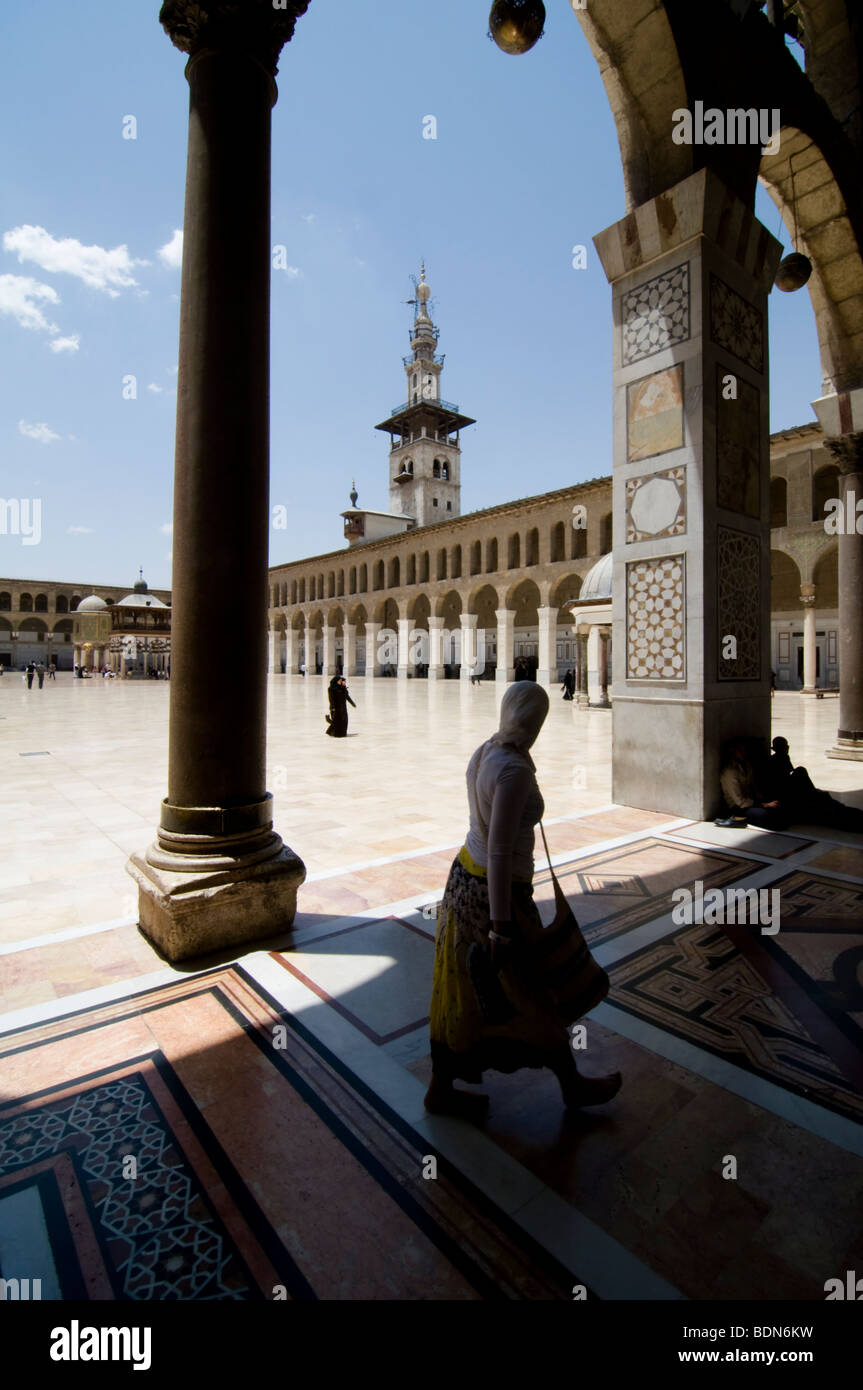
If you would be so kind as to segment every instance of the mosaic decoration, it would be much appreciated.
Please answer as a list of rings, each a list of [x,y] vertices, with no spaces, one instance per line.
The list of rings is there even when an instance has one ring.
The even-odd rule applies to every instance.
[[[797,996],[786,992],[784,979],[773,970],[769,987],[759,970],[736,947],[722,927],[704,924],[686,927],[611,967],[611,1004],[749,1072],[859,1122],[863,1117],[863,1099],[832,1059],[799,1020],[795,1006]],[[785,941],[785,892],[782,888],[782,927],[777,940]],[[772,938],[764,938],[771,956],[775,954]]]
[[[629,365],[672,345],[687,340],[690,335],[690,315],[689,264],[683,263],[645,282],[622,296],[623,353],[623,365]]]
[[[718,602],[718,676],[721,681],[759,680],[761,673],[761,604],[761,547],[759,537],[720,526],[717,530],[717,580]],[[736,640],[736,658],[726,660],[722,654],[723,638],[733,636]]]
[[[627,460],[632,462],[683,447],[684,441],[683,402],[683,366],[678,364],[627,385]]]
[[[680,535],[686,532],[686,471],[683,466],[640,478],[627,480],[625,492],[626,500],[626,540],[628,544],[658,537]]]
[[[627,565],[627,678],[635,680],[647,679],[685,681],[685,558],[682,554],[635,561]]]
[[[717,502],[720,507],[755,519],[760,517],[761,465],[760,391],[741,378],[736,379],[737,399],[723,398],[723,380],[728,374],[724,367],[716,366],[716,398]]]
[[[710,275],[710,330],[712,341],[732,354],[759,374],[764,371],[763,326],[760,312],[717,276]]]

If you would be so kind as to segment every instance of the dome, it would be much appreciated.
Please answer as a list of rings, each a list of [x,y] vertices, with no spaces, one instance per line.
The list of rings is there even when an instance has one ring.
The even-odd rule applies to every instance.
[[[77,612],[97,612],[107,610],[108,606],[104,600],[95,594],[91,594],[79,603]]]
[[[613,553],[609,552],[601,557],[591,568],[585,578],[578,597],[578,602],[603,600],[608,602],[612,596]]]
[[[162,609],[167,609],[167,605],[146,590],[142,592],[136,584],[134,592],[125,596],[119,600],[119,606],[130,607],[148,607]]]

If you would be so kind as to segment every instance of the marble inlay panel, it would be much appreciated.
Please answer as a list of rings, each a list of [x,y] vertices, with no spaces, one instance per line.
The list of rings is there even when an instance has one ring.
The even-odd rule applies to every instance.
[[[736,399],[725,399],[723,383],[729,374],[718,364],[716,371],[717,502],[720,507],[754,518],[760,515],[761,457],[760,391],[739,377],[735,383]]]
[[[760,643],[761,633],[761,549],[759,537],[720,526],[717,530],[718,637],[719,641],[718,674],[720,680],[759,680],[761,675]],[[736,643],[736,656],[723,657],[725,638],[733,636]]]
[[[686,681],[685,642],[685,558],[682,554],[635,561],[627,564],[627,678],[635,680],[645,679]]]
[[[629,365],[674,344],[687,340],[690,335],[690,295],[688,262],[670,269],[640,285],[622,296],[623,364]]]
[[[732,354],[755,371],[762,372],[764,367],[763,326],[760,312],[717,276],[710,275],[710,332],[712,341]]]
[[[680,467],[626,481],[626,542],[630,544],[646,539],[683,534],[686,530],[686,468]]]
[[[683,447],[684,440],[683,403],[683,365],[678,364],[631,383],[627,387],[627,460],[632,462]]]

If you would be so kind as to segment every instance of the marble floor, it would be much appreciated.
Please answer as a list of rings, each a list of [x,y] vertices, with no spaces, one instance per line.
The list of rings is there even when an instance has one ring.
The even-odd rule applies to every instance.
[[[435,906],[466,825],[465,763],[495,723],[495,687],[354,680],[350,738],[325,739],[321,680],[270,677],[268,767],[278,830],[308,865],[293,931],[242,955],[167,967],[138,932],[125,857],[151,840],[166,782],[167,685],[60,679],[39,692],[8,676],[0,680],[0,819],[0,1275],[44,1278],[47,1297],[116,1299],[569,1299],[576,1284],[588,1298],[810,1300],[863,1257],[863,984],[863,838],[837,830],[731,831],[610,803],[610,714],[554,701],[535,753],[552,859],[597,960],[610,972],[612,992],[585,1022],[584,1070],[621,1069],[625,1087],[604,1110],[566,1114],[550,1073],[488,1074],[491,1111],[483,1129],[424,1113]],[[863,766],[826,759],[839,706],[778,693],[773,722],[817,784],[863,807]],[[708,888],[777,890],[782,928],[769,936],[752,924],[675,921],[671,892],[699,881]],[[538,858],[536,897],[547,920],[553,910],[548,870]]]

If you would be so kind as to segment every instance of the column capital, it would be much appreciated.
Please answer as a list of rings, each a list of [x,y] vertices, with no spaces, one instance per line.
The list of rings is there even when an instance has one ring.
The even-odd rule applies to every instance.
[[[804,584],[800,586],[800,601],[805,605],[814,605],[816,597],[816,586],[813,584]]]
[[[159,15],[160,23],[176,47],[193,57],[205,48],[234,53],[240,51],[250,53],[275,77],[282,47],[292,39],[297,19],[307,11],[309,0],[284,0],[278,5],[272,0],[164,0]]]
[[[829,452],[842,474],[849,474],[863,472],[863,431],[857,431],[823,439],[824,448]]]

